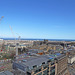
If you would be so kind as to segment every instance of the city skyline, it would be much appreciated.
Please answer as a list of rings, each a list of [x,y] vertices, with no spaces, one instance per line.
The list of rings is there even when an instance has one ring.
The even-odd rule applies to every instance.
[[[74,0],[70,1],[72,0],[62,0],[64,1],[56,0],[58,1],[54,0],[35,0],[37,1],[33,0],[32,1],[30,0],[11,0],[13,1],[7,0],[8,1],[4,0],[0,0],[0,19],[3,15],[5,17],[1,20],[0,25],[0,37],[6,38],[7,37],[14,37],[11,31],[10,26],[11,26],[14,33],[15,37],[21,36],[23,38],[32,38],[49,39],[75,39],[75,34],[74,36],[75,28],[75,8],[74,10],[75,5],[75,1]],[[18,35],[16,34],[17,32],[18,34]]]

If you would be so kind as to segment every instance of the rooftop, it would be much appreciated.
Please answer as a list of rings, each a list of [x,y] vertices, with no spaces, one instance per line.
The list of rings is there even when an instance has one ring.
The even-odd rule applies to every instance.
[[[5,72],[0,72],[0,75],[12,75],[14,74],[9,71],[3,71]]]
[[[36,64],[37,67],[42,65],[43,61],[45,63],[47,63],[48,60],[54,60],[56,57],[58,59],[62,57],[63,56],[65,55],[58,53],[55,54],[49,55],[34,56],[26,57],[21,59],[17,59],[14,63],[20,64],[22,66],[28,67],[29,69],[33,69],[33,65],[34,67]]]

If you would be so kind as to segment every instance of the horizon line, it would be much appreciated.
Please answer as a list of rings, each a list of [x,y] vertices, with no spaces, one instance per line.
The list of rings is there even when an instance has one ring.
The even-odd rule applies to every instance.
[[[67,39],[69,38],[65,39],[58,38],[56,39],[51,39],[47,38],[49,39],[45,38],[20,38],[21,39],[34,39],[39,40],[37,39],[45,40],[49,40],[47,39],[52,40],[75,40],[75,39]],[[1,39],[15,39],[15,38],[11,37],[2,37],[4,38],[0,38]],[[18,39],[17,37],[16,40],[17,39]]]

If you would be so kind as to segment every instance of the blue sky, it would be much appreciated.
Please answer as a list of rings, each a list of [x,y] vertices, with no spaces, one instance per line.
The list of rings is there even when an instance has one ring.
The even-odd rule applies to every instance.
[[[17,33],[23,38],[35,38],[52,39],[75,39],[75,0],[0,0],[0,17],[3,16],[5,17],[1,20],[0,25],[0,37],[13,37],[13,36],[10,29],[9,25],[11,25],[12,29],[16,38],[17,37],[19,36],[15,33]]]

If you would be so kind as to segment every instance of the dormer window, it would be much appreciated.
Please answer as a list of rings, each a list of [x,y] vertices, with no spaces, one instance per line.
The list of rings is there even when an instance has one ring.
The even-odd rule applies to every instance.
[[[52,61],[50,60],[47,61],[48,63]]]
[[[34,65],[33,68],[36,68],[37,66],[38,65]]]
[[[44,64],[45,64],[45,62],[41,63]]]

